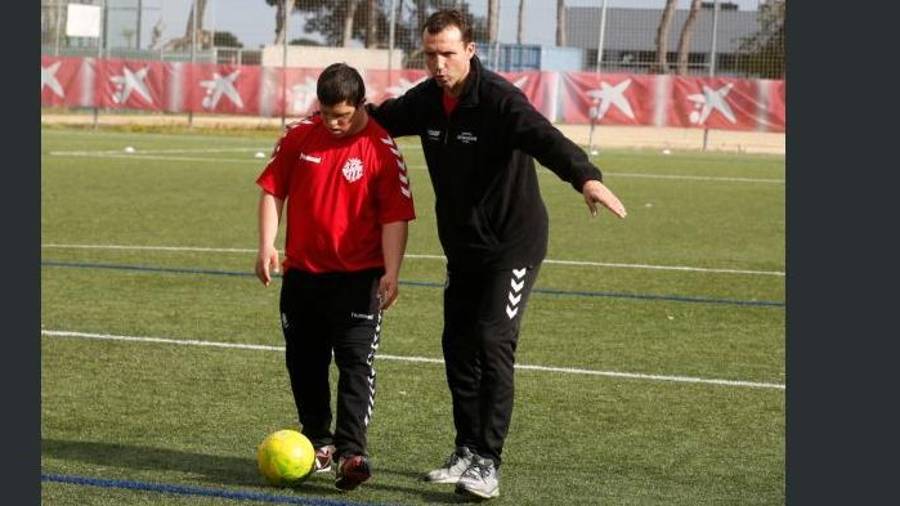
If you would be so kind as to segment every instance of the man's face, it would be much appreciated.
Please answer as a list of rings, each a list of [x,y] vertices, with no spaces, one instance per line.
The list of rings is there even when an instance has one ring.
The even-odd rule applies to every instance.
[[[355,133],[359,130],[360,123],[362,118],[364,109],[353,105],[346,101],[333,105],[326,105],[320,104],[320,112],[322,117],[323,123],[332,135],[339,139]]]
[[[457,97],[462,90],[464,81],[470,70],[470,60],[475,52],[475,42],[464,43],[459,28],[455,26],[450,26],[436,34],[431,34],[426,29],[423,33],[423,46],[427,68],[438,84],[449,94]]]

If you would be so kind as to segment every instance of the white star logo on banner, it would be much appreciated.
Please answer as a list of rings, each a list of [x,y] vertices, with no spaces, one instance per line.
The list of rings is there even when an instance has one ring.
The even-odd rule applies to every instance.
[[[635,120],[634,114],[629,102],[624,95],[625,90],[630,86],[632,80],[629,78],[613,86],[602,80],[599,89],[592,90],[587,92],[588,96],[594,99],[594,107],[591,107],[590,116],[598,120],[603,118],[613,104],[628,117]]]
[[[385,92],[393,97],[398,97],[402,95],[412,88],[426,80],[428,76],[425,76],[413,82],[411,82],[404,78],[400,78],[399,82],[397,86],[393,86],[386,88]]]
[[[513,82],[514,86],[515,86],[520,89],[523,89],[528,80],[528,76],[524,76]]]
[[[309,113],[314,101],[317,99],[317,81],[307,75],[303,83],[293,85],[290,89],[291,97],[291,114],[304,114]]]
[[[41,67],[41,92],[43,92],[45,86],[48,86],[59,98],[64,98],[64,91],[61,85],[55,76],[60,67],[62,62],[59,61],[47,67]]]
[[[733,87],[733,83],[729,83],[716,90],[714,90],[705,85],[702,86],[702,94],[692,94],[686,98],[694,103],[694,110],[690,114],[690,122],[696,124],[703,124],[708,118],[713,110],[717,110],[723,115],[732,123],[736,123],[736,119],[732,110],[725,99]]]
[[[133,73],[129,68],[123,66],[123,74],[111,77],[110,79],[115,85],[116,90],[113,94],[113,101],[120,104],[127,101],[132,91],[136,92],[149,103],[154,103],[144,82],[150,67],[145,67]]]
[[[240,95],[236,89],[234,83],[241,70],[237,70],[224,77],[215,71],[211,80],[201,81],[199,85],[207,89],[206,94],[201,104],[205,109],[214,109],[223,95],[227,96],[232,103],[239,108],[243,108],[244,106]]]

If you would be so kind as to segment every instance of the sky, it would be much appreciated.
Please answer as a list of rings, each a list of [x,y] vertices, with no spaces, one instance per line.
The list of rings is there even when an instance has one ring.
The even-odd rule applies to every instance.
[[[207,28],[234,33],[246,48],[258,48],[262,45],[269,44],[274,40],[275,8],[266,4],[265,0],[208,0],[204,21]],[[163,41],[179,36],[184,33],[192,0],[143,0],[144,11],[142,23],[142,47],[149,45],[152,28],[160,19],[164,25]],[[556,0],[526,0],[524,43],[551,45],[555,43]],[[519,0],[500,0],[500,43],[515,43],[516,19]],[[608,7],[662,8],[666,0],[607,0]],[[289,22],[289,35],[291,39],[302,36],[303,17],[293,14]],[[567,0],[567,7],[601,6],[603,0]],[[485,15],[487,0],[469,0],[470,9],[477,15]],[[760,0],[729,0],[738,4],[740,10],[757,10]],[[108,0],[109,4],[136,5],[137,0]],[[679,0],[679,8],[687,8],[691,0]],[[111,34],[111,41],[115,41],[115,34]]]

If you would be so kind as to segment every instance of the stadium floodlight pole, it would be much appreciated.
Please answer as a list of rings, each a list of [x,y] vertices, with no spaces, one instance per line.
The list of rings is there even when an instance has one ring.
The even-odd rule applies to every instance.
[[[711,42],[709,74],[709,77],[714,77],[716,73],[717,43],[718,20],[719,10],[719,0],[714,0],[713,11],[713,22]],[[708,139],[709,129],[705,127],[704,129],[703,144],[703,151],[706,151],[708,144]]]
[[[197,21],[197,0],[192,0],[193,5],[192,8],[192,21],[190,58],[191,66],[190,74],[191,78],[190,82],[193,82],[193,78],[195,70],[196,60],[196,46],[197,38],[196,34],[198,22]],[[193,127],[193,101],[189,100],[188,115],[188,119],[189,127]]]
[[[392,87],[392,75],[393,57],[395,42],[396,12],[396,0],[391,0],[390,9],[389,39],[388,46],[389,51],[388,56],[387,72],[388,76],[387,83],[387,87]]]
[[[602,0],[600,27],[598,41],[598,49],[596,61],[596,73],[599,73],[601,68],[604,48],[605,40],[605,33],[607,22],[607,0]]]
[[[281,117],[281,125],[283,129],[286,125],[287,97],[287,64],[288,42],[288,10],[293,7],[293,2],[285,2],[285,6],[282,10],[282,25],[283,35],[282,44],[283,48],[282,53],[282,68],[281,91],[281,102],[282,106]]]

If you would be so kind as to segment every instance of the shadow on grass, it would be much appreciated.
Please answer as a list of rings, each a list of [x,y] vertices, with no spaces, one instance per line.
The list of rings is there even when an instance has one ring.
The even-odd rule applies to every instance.
[[[42,439],[42,455],[62,460],[80,462],[99,466],[140,470],[172,471],[194,476],[212,485],[251,487],[265,487],[264,483],[259,476],[255,459],[204,454],[187,451],[99,442]],[[472,502],[465,497],[455,494],[452,486],[445,485],[441,486],[422,482],[420,473],[375,467],[372,481],[363,484],[365,488],[415,496],[428,503],[452,504]],[[314,475],[304,482],[298,491],[318,495],[350,499],[348,495],[334,488],[332,475]],[[380,482],[379,476],[395,476],[404,481],[410,481],[409,486]]]

